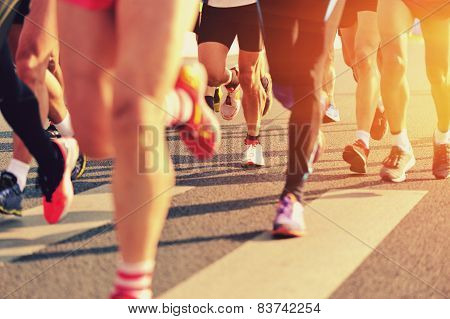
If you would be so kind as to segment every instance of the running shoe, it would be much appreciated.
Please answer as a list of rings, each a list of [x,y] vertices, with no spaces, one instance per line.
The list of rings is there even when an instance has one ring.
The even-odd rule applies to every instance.
[[[0,213],[8,215],[22,216],[22,204],[23,194],[17,182],[17,179],[15,175],[7,171],[3,171],[0,175]]]
[[[378,107],[377,107],[374,118],[371,128],[370,133],[372,139],[377,140],[381,140],[386,134],[388,130],[388,126],[387,119],[385,115],[385,112],[381,112]]]
[[[264,116],[268,113],[272,106],[273,102],[273,98],[272,81],[271,77],[268,73],[265,76],[261,78],[261,83],[263,87],[266,94],[266,101],[262,115],[263,116]]]
[[[353,172],[363,174],[367,173],[367,166],[369,150],[361,139],[357,139],[352,145],[348,145],[344,148],[343,157],[344,161],[350,164],[350,170]]]
[[[214,114],[209,108],[205,102],[204,97],[207,76],[204,67],[198,62],[182,66],[175,88],[184,90],[191,98],[193,102],[193,110],[191,118],[185,123],[179,126],[180,136],[182,140],[195,157],[202,159],[211,158],[214,154],[215,150],[219,147],[221,136],[220,126]]]
[[[76,162],[76,164],[72,171],[71,176],[71,180],[74,180],[78,179],[85,173],[87,164],[87,159],[86,155],[85,155],[80,152]]]
[[[240,94],[240,85],[238,84],[235,86],[222,86],[223,93],[222,94],[223,100],[220,106],[220,112],[223,119],[228,120],[232,120],[238,113],[241,107]],[[234,66],[231,70],[236,72],[237,76],[239,76],[239,70]]]
[[[74,193],[73,186],[71,180],[71,173],[76,164],[77,159],[79,155],[79,150],[77,142],[74,138],[61,138],[52,140],[58,147],[64,161],[64,168],[61,180],[57,186],[52,186],[47,177],[41,173],[38,168],[38,182],[41,188],[43,195],[42,199],[44,211],[44,217],[49,224],[54,224],[60,221],[67,213],[67,211],[73,199]]]
[[[272,235],[277,238],[282,238],[301,237],[305,235],[306,229],[304,219],[304,209],[303,205],[299,202],[293,194],[287,193],[279,202],[276,212],[276,216],[273,224],[273,228]]]
[[[438,144],[434,143],[434,152],[432,170],[433,174],[436,179],[444,179],[448,178],[450,169],[450,144]]]
[[[330,123],[339,122],[340,120],[340,114],[338,109],[335,105],[330,103],[326,109],[324,115],[323,119],[323,123]]]
[[[216,112],[220,112],[220,106],[221,96],[221,92],[219,88],[217,88],[215,89],[214,98],[214,111]]]
[[[50,124],[46,130],[47,133],[50,138],[61,138],[61,135],[53,123],[50,123]]]
[[[245,142],[245,152],[244,150],[241,166],[245,168],[256,167],[261,167],[265,165],[265,162],[263,154],[263,150],[261,144],[257,141],[251,141],[246,139]]]
[[[397,146],[393,146],[389,155],[383,162],[383,166],[380,172],[380,177],[384,180],[397,183],[405,181],[406,177],[406,173],[415,165],[415,158],[413,152],[406,152]]]

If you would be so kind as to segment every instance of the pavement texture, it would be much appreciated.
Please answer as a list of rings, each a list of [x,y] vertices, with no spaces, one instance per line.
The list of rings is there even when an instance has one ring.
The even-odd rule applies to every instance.
[[[372,141],[368,175],[351,174],[341,155],[343,148],[354,140],[355,122],[355,84],[351,72],[343,63],[340,51],[336,54],[337,81],[336,86],[336,103],[341,113],[341,122],[322,126],[326,139],[326,149],[305,189],[305,200],[314,208],[307,212],[312,224],[310,238],[271,242],[268,235],[274,215],[276,202],[283,186],[287,152],[286,126],[289,114],[277,101],[263,121],[262,140],[267,164],[265,168],[245,170],[239,166],[246,130],[243,113],[231,122],[222,121],[223,143],[216,157],[206,162],[197,162],[185,150],[175,132],[167,131],[167,138],[177,173],[177,186],[185,188],[174,197],[160,244],[153,288],[157,297],[259,297],[257,289],[266,289],[267,295],[294,298],[322,297],[339,298],[449,298],[450,291],[450,185],[448,180],[436,181],[431,173],[432,155],[432,135],[436,124],[436,116],[424,67],[424,52],[422,43],[414,42],[410,45],[410,65],[408,77],[411,85],[411,100],[408,113],[409,133],[417,161],[406,182],[399,184],[383,183],[379,177],[380,164],[390,149],[388,136],[380,142]],[[108,296],[114,275],[117,253],[115,234],[104,212],[104,224],[47,244],[37,252],[0,263],[0,298],[104,298]],[[87,172],[74,186],[81,199],[88,190],[110,183],[112,161],[95,162],[90,160]],[[0,126],[0,167],[6,167],[12,151],[10,131],[2,119]],[[33,185],[36,169],[32,169],[26,192],[25,209],[39,206],[39,194]],[[12,227],[20,227],[21,220],[0,217],[0,235]],[[240,269],[246,269],[249,275],[248,282],[256,279],[268,281],[264,286],[249,286]],[[312,260],[307,277],[298,274],[307,255]],[[331,214],[343,222],[320,221],[313,214]],[[213,288],[227,282],[227,278],[237,285],[235,295],[231,287],[222,291]],[[347,199],[330,202],[329,195],[347,194]],[[348,195],[360,192],[369,198],[365,201],[355,195],[354,206]],[[0,238],[0,248],[16,240],[5,236]],[[326,283],[328,288],[316,294],[319,283]],[[382,197],[376,201],[368,196],[367,191]],[[251,246],[259,253],[243,254]],[[300,291],[288,288],[296,285],[307,287]],[[357,247],[362,242],[367,250]],[[308,281],[315,276],[317,280]]]

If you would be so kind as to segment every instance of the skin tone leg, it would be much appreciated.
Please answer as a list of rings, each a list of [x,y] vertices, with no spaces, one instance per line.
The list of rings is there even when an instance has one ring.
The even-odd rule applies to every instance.
[[[448,20],[426,19],[422,24],[422,29],[425,42],[426,58],[427,75],[431,85],[432,94],[434,99],[436,110],[438,117],[438,122],[437,126],[439,130],[444,133],[448,131],[450,120],[450,84],[449,80],[448,67],[450,32],[450,25]]]
[[[111,158],[114,154],[111,136],[111,109],[113,93],[112,83],[113,79],[109,73],[113,66],[115,58],[115,45],[116,41],[113,12],[107,11],[88,11],[74,5],[69,4],[64,1],[59,1],[58,8],[59,32],[62,42],[69,45],[61,45],[61,64],[65,77],[66,97],[74,129],[82,152],[91,158]],[[77,48],[78,52],[73,51],[71,47]]]
[[[325,65],[324,80],[324,84],[323,88],[328,98],[328,102],[331,104],[335,105],[335,99],[334,99],[336,71],[334,65],[334,47],[335,46],[331,47],[326,58]]]
[[[128,263],[135,263],[155,258],[157,246],[170,203],[170,189],[174,183],[173,171],[167,151],[165,140],[164,118],[167,114],[158,106],[163,104],[165,97],[173,87],[179,70],[184,32],[193,26],[197,1],[176,0],[172,1],[142,0],[135,0],[131,6],[127,1],[118,1],[116,8],[116,17],[118,34],[117,75],[121,80],[114,83],[114,100],[112,114],[113,143],[116,151],[115,164],[113,175],[113,186],[117,220],[122,220],[117,226],[117,236],[123,260]],[[149,151],[142,142],[144,137],[139,134],[139,127],[152,128],[147,133],[149,140],[153,142],[154,150],[146,162],[146,173],[139,172],[138,155]],[[132,87],[143,94],[138,94],[128,87]],[[152,42],[144,41],[150,37]],[[154,74],[162,76],[148,76]]]
[[[350,27],[346,28],[341,28],[340,31],[342,43],[342,49],[344,60],[347,66],[353,68],[356,59],[355,58],[355,42],[356,34],[358,26],[357,22]],[[355,71],[354,74],[356,76]]]
[[[262,54],[259,52],[250,52],[241,50],[239,54],[239,70],[240,68],[239,80],[243,91],[242,104],[248,129],[248,134],[251,136],[259,136],[260,126],[263,108],[265,101],[265,93],[261,83],[261,65],[264,63]]]
[[[381,92],[390,129],[392,134],[397,134],[406,128],[406,112],[409,95],[409,89],[406,74],[407,61],[408,39],[408,28],[413,24],[413,17],[404,2],[400,0],[380,0],[378,7],[378,22],[381,39],[381,50],[383,58],[383,63],[381,67]]]
[[[198,52],[199,62],[203,64],[207,70],[208,76],[208,86],[213,87],[218,87],[223,84],[229,81],[229,73],[226,69],[226,60],[229,49],[228,47],[220,43],[212,42],[206,42],[200,44],[198,48]]]
[[[377,62],[377,52],[380,42],[376,13],[374,12],[365,11],[358,13],[358,27],[355,39],[355,48],[356,70],[358,81],[356,92],[356,117],[358,130],[370,131],[376,108],[378,102],[379,92],[379,78]]]

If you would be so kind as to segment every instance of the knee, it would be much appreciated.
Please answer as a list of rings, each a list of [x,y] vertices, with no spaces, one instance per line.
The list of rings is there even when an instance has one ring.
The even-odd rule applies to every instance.
[[[223,76],[220,75],[224,74],[216,71],[209,71],[208,69],[208,86],[213,87],[218,87],[223,84]]]
[[[38,61],[38,57],[31,55],[29,56],[23,56],[19,57],[16,61],[16,70],[18,77],[32,89],[38,85],[45,85],[45,68],[41,68]]]
[[[358,73],[369,74],[377,74],[378,67],[377,64],[377,58],[376,51],[372,51],[369,49],[364,49],[356,52],[356,56],[355,56],[357,64],[356,65],[356,69]]]
[[[386,79],[390,79],[395,80],[403,78],[405,76],[407,67],[407,62],[406,58],[398,54],[391,54],[389,55],[383,55],[383,70],[386,70],[388,73],[383,77]]]
[[[249,92],[254,91],[257,89],[257,83],[256,79],[257,77],[254,71],[250,70],[245,70],[245,69],[240,71],[239,77],[239,81],[243,91],[245,92]]]

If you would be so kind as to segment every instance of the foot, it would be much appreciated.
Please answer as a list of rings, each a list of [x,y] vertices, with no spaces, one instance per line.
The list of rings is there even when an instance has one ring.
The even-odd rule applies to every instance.
[[[71,180],[71,173],[76,164],[77,159],[79,155],[79,149],[76,140],[72,138],[61,138],[52,140],[57,146],[62,156],[64,163],[61,181],[56,183],[50,181],[38,168],[38,182],[43,193],[43,199],[42,197],[45,218],[48,223],[53,224],[58,222],[66,215],[74,196],[73,186]]]
[[[71,180],[75,180],[78,179],[85,173],[86,169],[87,162],[87,158],[83,153],[82,155],[81,151],[77,159],[76,164],[71,174]]]
[[[370,134],[372,139],[377,140],[381,140],[386,134],[388,130],[387,117],[386,119],[385,113],[380,111],[378,107],[377,107],[373,122],[371,127]]]
[[[261,145],[258,140],[254,141],[251,141],[247,139],[245,141],[245,152],[244,150],[241,166],[245,168],[256,167],[261,167],[265,165],[265,161],[263,155],[263,150]]]
[[[329,104],[325,111],[323,119],[323,123],[330,123],[339,122],[340,120],[340,114],[338,108],[333,104]]]
[[[367,166],[369,151],[365,144],[362,140],[358,139],[352,145],[348,145],[344,148],[343,157],[344,161],[350,164],[350,170],[353,172],[363,174],[367,173]]]
[[[383,162],[383,166],[380,172],[380,177],[384,180],[397,183],[405,181],[406,177],[406,173],[415,165],[415,158],[413,152],[406,152],[397,146],[393,146],[389,155]]]
[[[222,94],[224,98],[220,106],[220,112],[223,119],[228,120],[232,120],[238,113],[241,107],[240,94],[240,85],[238,84],[233,86],[227,85],[229,86],[223,86],[223,94]],[[236,66],[230,70],[233,72],[236,72],[236,75],[239,76],[239,72]]]
[[[305,231],[306,229],[304,219],[304,209],[303,205],[299,202],[293,194],[287,194],[281,199],[280,199],[276,213],[276,215],[273,226],[272,236],[280,238],[301,237],[305,235]]]
[[[179,126],[180,136],[182,140],[194,156],[200,159],[204,159],[211,158],[219,146],[221,137],[220,126],[214,114],[207,105],[204,99],[204,95],[206,87],[206,82],[207,76],[204,67],[199,63],[185,65],[181,68],[179,77],[176,84],[176,88],[186,91],[193,101],[193,110],[191,118],[185,123]]]
[[[266,100],[262,115],[263,116],[264,116],[268,113],[272,106],[273,102],[272,82],[272,80],[269,74],[266,74],[265,76],[261,78],[261,83],[263,87],[266,94]]]
[[[8,215],[22,216],[22,204],[23,194],[20,188],[15,175],[7,171],[3,171],[0,175],[0,213]]]
[[[450,169],[450,144],[438,144],[434,143],[434,151],[432,171],[436,179],[444,179],[448,178]]]

